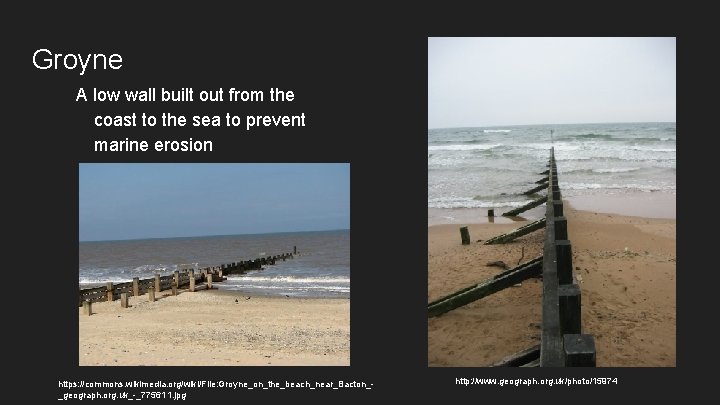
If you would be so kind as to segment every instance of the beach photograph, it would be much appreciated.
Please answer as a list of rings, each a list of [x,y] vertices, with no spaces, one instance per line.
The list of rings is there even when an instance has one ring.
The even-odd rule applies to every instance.
[[[79,366],[350,366],[350,165],[346,163],[261,163],[218,163],[150,164],[80,163],[79,168],[79,283],[78,310]]]
[[[639,367],[676,367],[676,38],[454,38],[428,37],[428,348],[428,367],[554,366]]]

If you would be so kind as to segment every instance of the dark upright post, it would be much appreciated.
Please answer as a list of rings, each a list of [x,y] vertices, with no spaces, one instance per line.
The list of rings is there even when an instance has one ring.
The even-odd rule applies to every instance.
[[[467,226],[460,228],[460,231],[462,243],[464,245],[469,245],[470,243],[470,238],[469,231]]]

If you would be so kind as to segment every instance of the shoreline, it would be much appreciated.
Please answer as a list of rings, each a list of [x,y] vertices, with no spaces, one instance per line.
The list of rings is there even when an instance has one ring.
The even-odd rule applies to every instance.
[[[315,296],[307,295],[297,295],[281,294],[265,293],[247,290],[235,290],[222,286],[223,282],[214,281],[212,293],[240,296],[265,297],[274,298],[292,298],[315,299],[349,299],[349,296],[333,295],[319,295]],[[78,285],[80,290],[93,288],[104,287],[106,283],[95,283],[98,285],[82,284]],[[179,290],[179,292],[189,292],[186,285]],[[171,290],[167,289],[162,291],[162,295],[167,293]],[[147,296],[143,293],[140,297],[140,299]],[[117,282],[121,284],[125,282]],[[206,291],[202,289],[198,291]],[[131,296],[130,298],[135,298]]]
[[[642,192],[632,193],[599,194],[568,196],[563,196],[563,200],[576,210],[648,218],[655,218],[676,219],[676,194],[659,192],[646,193]],[[517,217],[502,217],[502,213],[511,209],[506,207],[495,208],[495,217],[489,219],[487,214],[488,208],[438,208],[428,207],[428,226],[451,224],[508,224],[525,221],[531,221],[539,219],[545,216],[545,205],[528,210]]]
[[[144,366],[162,365],[183,366],[247,365],[314,366],[348,366],[350,362],[350,299],[331,298],[251,296],[247,294],[214,289],[194,292],[183,290],[175,297],[164,291],[157,295],[157,302],[148,302],[147,295],[130,298],[130,308],[120,308],[120,301],[92,303],[93,316],[86,316],[79,307],[79,366],[111,365]]]
[[[582,318],[583,332],[593,335],[596,342],[598,366],[676,366],[675,219],[634,217],[575,209],[570,196],[565,204],[569,238],[572,244],[574,273],[582,293]],[[507,356],[540,343],[541,322],[542,280],[530,279],[519,284],[435,318],[428,318],[428,366],[487,366]],[[533,232],[507,244],[485,246],[477,242],[518,227],[524,223],[479,223],[428,225],[428,302],[500,273],[500,268],[485,266],[489,262],[501,260],[512,267],[542,254],[544,231]],[[472,242],[468,247],[460,244],[459,226],[468,225]]]

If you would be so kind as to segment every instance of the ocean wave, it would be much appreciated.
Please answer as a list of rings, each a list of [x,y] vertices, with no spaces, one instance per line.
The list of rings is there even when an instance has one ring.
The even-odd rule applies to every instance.
[[[523,144],[520,144],[516,147],[544,150],[549,152],[553,146],[556,152],[567,151],[575,151],[580,149],[580,145],[573,145],[565,143],[558,143],[554,144],[550,143],[527,143]]]
[[[272,285],[255,285],[233,284],[219,284],[224,289],[232,290],[243,289],[271,290],[292,291],[316,291],[335,292],[350,293],[350,286],[322,286],[312,285],[299,287]]]
[[[565,138],[586,139],[601,139],[610,140],[614,137],[612,135],[604,134],[591,133],[587,133],[585,134],[579,134],[567,135],[561,136],[561,138]]]
[[[676,153],[676,148],[650,148],[644,147],[634,146],[629,149],[639,151],[660,152]]]
[[[257,282],[286,283],[305,283],[303,284],[312,283],[349,283],[351,279],[342,277],[303,277],[283,276],[273,277],[244,275],[228,275],[228,280],[237,280]]]
[[[486,133],[508,133],[512,131],[513,130],[501,129],[484,129],[483,132]]]
[[[171,272],[177,269],[177,265],[152,264],[150,265],[144,265],[138,266],[134,268],[129,272],[134,273],[138,273],[143,274],[147,273],[164,272],[169,271]],[[124,269],[122,272],[125,273]]]
[[[109,276],[79,276],[79,285],[100,284],[104,284],[108,282],[116,283],[120,283],[131,282],[133,278],[127,278],[116,276],[107,275]]]
[[[636,184],[613,184],[591,183],[565,183],[561,181],[560,184],[560,189],[573,190],[607,189],[630,189],[644,191],[665,191],[676,190],[675,185],[658,185]]]
[[[441,151],[445,150],[450,151],[458,151],[481,150],[487,150],[503,146],[503,144],[451,144],[447,145],[432,145],[428,146],[428,151]]]
[[[428,208],[493,208],[505,207],[516,208],[525,205],[532,200],[514,201],[482,200],[478,200],[468,197],[437,197],[428,199]]]
[[[597,173],[623,173],[637,171],[641,169],[636,167],[631,167],[629,168],[617,168],[595,169],[591,169],[592,172]]]
[[[597,174],[620,173],[624,173],[637,171],[642,169],[638,167],[629,167],[627,168],[592,168],[574,169],[565,171],[561,171],[560,174]]]

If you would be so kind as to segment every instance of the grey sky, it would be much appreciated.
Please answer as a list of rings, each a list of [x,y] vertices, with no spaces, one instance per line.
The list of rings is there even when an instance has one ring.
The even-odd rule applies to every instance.
[[[537,124],[676,121],[676,38],[428,38],[428,128]]]

